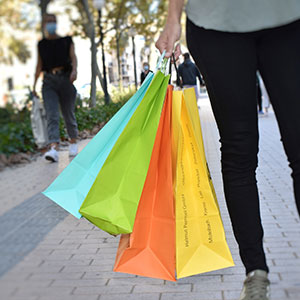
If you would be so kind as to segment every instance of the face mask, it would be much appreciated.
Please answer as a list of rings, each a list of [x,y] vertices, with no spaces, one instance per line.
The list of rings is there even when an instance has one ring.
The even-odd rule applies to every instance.
[[[57,24],[54,22],[53,22],[46,23],[46,27],[45,25],[46,30],[50,35],[55,34],[57,28]]]
[[[149,68],[149,66],[144,66],[144,70],[147,71]]]

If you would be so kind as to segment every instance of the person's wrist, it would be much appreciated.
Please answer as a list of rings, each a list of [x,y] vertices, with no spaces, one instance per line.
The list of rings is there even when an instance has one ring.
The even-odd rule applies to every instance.
[[[180,24],[181,20],[181,13],[174,12],[170,12],[170,10],[167,16],[167,23],[175,23]]]
[[[166,23],[166,25],[180,25],[180,18],[175,16],[170,16],[172,17],[168,17]]]

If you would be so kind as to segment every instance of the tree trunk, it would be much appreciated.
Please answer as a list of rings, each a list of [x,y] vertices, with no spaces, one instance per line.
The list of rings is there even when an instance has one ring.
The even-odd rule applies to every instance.
[[[104,37],[102,23],[102,12],[100,8],[98,11],[98,24],[100,32],[100,41],[102,56],[103,74],[103,86],[105,105],[108,105],[110,101],[110,96],[108,92],[107,78],[106,73],[106,63],[105,59],[104,42]]]
[[[123,76],[121,68],[120,53],[120,42],[122,31],[119,31],[120,25],[120,17],[125,4],[125,0],[121,0],[121,4],[120,2],[119,7],[118,15],[116,19],[115,27],[116,33],[116,38],[117,56],[118,67],[119,83],[119,89],[122,90],[123,88]]]
[[[97,60],[96,61],[96,75],[98,78],[100,85],[103,91],[104,87],[104,83],[101,71],[100,70]],[[89,26],[89,24],[83,24],[85,28],[85,31],[90,40],[92,40],[91,34]],[[81,9],[80,12],[83,18],[83,13]],[[98,44],[96,44],[97,49],[98,48]]]
[[[91,81],[90,100],[90,107],[95,107],[96,105],[96,84],[97,66],[97,47],[96,47],[94,35],[91,38]]]
[[[47,11],[47,7],[51,0],[40,0],[40,5],[39,3],[40,8],[41,16],[42,23],[43,23],[43,17],[44,15]],[[41,29],[41,30],[43,37],[45,36],[43,28],[43,24],[42,24]]]
[[[100,70],[98,63],[96,65],[96,71],[99,82],[103,90],[104,83],[101,71]]]
[[[136,64],[135,49],[135,43],[134,36],[130,37],[132,38],[132,54],[133,58],[134,70],[134,74],[135,88],[137,91],[137,79]]]
[[[90,102],[90,107],[95,107],[96,103],[96,84],[97,64],[97,47],[95,41],[95,36],[94,19],[92,13],[90,12],[88,0],[81,0],[84,10],[87,16],[89,22],[88,27],[88,33],[91,43],[91,81]]]
[[[118,67],[118,71],[119,87],[121,91],[123,87],[123,79],[121,66],[120,49],[120,38],[121,38],[120,34],[117,34],[116,40],[117,56]]]

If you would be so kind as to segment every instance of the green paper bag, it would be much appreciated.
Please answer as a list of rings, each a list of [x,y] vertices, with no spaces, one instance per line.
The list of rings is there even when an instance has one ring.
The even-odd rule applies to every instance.
[[[139,200],[142,192],[148,169],[165,96],[168,84],[169,76],[165,76],[160,70],[155,75],[141,103],[138,107],[127,125],[117,141],[99,173],[93,185],[85,199],[79,211],[84,217],[101,229],[113,235],[131,233],[132,231]]]

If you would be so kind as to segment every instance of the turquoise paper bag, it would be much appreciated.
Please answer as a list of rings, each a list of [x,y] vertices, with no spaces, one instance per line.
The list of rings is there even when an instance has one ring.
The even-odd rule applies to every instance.
[[[54,182],[42,193],[48,197],[77,218],[81,217],[79,209],[88,193],[104,163],[116,142],[143,98],[153,78],[153,73],[149,73],[139,90],[132,97],[97,134],[88,144],[73,160],[54,181]]]

